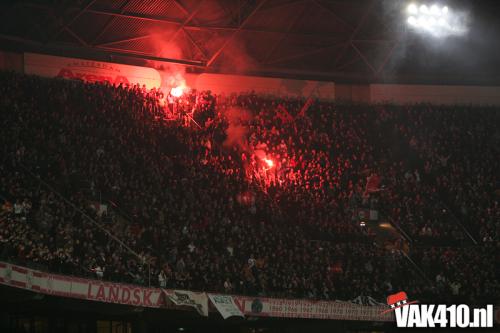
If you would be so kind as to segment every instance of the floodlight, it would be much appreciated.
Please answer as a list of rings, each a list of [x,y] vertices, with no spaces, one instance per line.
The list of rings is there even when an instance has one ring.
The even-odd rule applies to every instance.
[[[409,16],[411,17],[408,17],[407,21],[409,24],[414,26],[418,24],[416,23],[418,23],[416,18],[413,16]]]
[[[441,11],[437,5],[435,4],[431,6],[431,12],[432,14],[437,16],[441,15]]]
[[[413,4],[408,5],[407,9],[408,13],[413,14],[417,14],[418,12],[418,8],[416,4],[412,3]]]
[[[455,9],[451,9],[446,6],[442,6],[437,3],[412,3],[408,4],[405,10],[406,14],[406,22],[411,29],[416,32],[430,35],[436,38],[442,38],[450,36],[462,36],[468,32],[468,13],[464,11],[460,11]]]
[[[427,20],[424,16],[420,16],[418,19],[418,25],[422,27],[427,27]]]

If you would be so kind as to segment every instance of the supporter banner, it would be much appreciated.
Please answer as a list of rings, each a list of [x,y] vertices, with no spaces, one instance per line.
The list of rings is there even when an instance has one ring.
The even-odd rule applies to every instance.
[[[246,317],[247,316],[282,317],[283,318],[306,318],[319,319],[342,320],[373,321],[394,321],[393,313],[380,314],[387,309],[387,306],[366,306],[344,302],[320,301],[293,299],[283,299],[261,298],[241,296],[234,296],[235,301]]]
[[[0,262],[0,284],[2,284],[50,295],[68,297],[94,301],[98,301],[128,305],[157,308],[162,307],[167,307],[163,296],[160,289],[151,288],[99,281],[46,273],[18,266]]]
[[[142,307],[174,309],[178,306],[188,306],[194,308],[203,316],[208,316],[208,297],[224,318],[232,316],[256,316],[286,318],[306,318],[336,320],[378,321],[394,321],[393,312],[381,313],[387,310],[387,305],[377,305],[375,301],[368,297],[359,297],[353,300],[358,303],[375,304],[371,306],[335,301],[317,301],[298,299],[282,299],[208,294],[179,290],[164,290],[131,285],[79,278],[47,273],[11,264],[0,262],[0,284],[50,295],[75,298],[92,301],[97,301]],[[495,308],[495,323],[500,323],[500,309]]]
[[[107,82],[118,85],[120,83],[133,85],[138,84],[142,87],[144,84],[148,89],[161,87],[161,77],[158,71],[152,68],[134,66],[105,62],[73,58],[60,57],[28,53],[24,53],[24,70],[26,74],[33,74],[48,77],[58,77],[68,79],[77,79],[89,82]]]
[[[207,294],[211,301],[224,319],[235,316],[244,317],[243,313],[240,310],[235,303],[233,297],[228,295],[223,295]]]
[[[182,290],[168,290],[164,289],[163,291],[166,296],[175,304],[181,306],[188,306],[193,307],[197,310],[200,315],[204,316],[208,316],[208,299],[206,293],[200,293]]]

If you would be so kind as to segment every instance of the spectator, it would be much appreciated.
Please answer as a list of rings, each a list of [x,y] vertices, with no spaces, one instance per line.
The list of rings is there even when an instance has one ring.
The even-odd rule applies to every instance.
[[[222,97],[208,92],[193,92],[177,99],[170,95],[168,112],[160,102],[161,91],[147,91],[139,87],[45,79],[8,73],[0,73],[0,107],[9,111],[0,115],[5,160],[0,164],[1,194],[15,205],[4,204],[0,233],[1,258],[45,266],[49,270],[68,274],[93,275],[99,278],[145,285],[156,274],[161,287],[285,297],[300,297],[350,300],[364,294],[383,301],[388,294],[402,289],[420,300],[437,302],[456,292],[465,302],[483,302],[500,292],[496,269],[499,208],[495,189],[499,137],[495,134],[500,115],[494,110],[470,107],[461,109],[431,106],[367,106],[315,101],[306,115],[299,114],[304,100],[245,93]],[[355,222],[357,208],[377,209],[382,218],[389,220],[415,240],[407,252],[431,282],[427,282],[399,251],[394,252],[374,245],[373,235],[364,233]],[[172,122],[173,112],[192,112],[201,129],[187,118]],[[186,100],[196,106],[186,111]],[[100,219],[100,207],[108,207]]]

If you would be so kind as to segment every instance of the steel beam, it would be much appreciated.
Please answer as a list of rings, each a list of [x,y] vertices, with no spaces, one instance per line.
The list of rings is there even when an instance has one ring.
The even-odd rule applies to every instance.
[[[347,42],[343,41],[342,42],[338,42],[333,44],[321,47],[306,51],[290,55],[290,56],[283,57],[266,63],[267,64],[275,64],[304,57],[307,56],[316,54],[321,52],[326,51],[331,49],[345,44]]]
[[[97,0],[89,0],[87,4],[84,7],[80,9],[76,15],[62,26],[53,36],[49,38],[46,42],[47,43],[54,39],[74,22],[93,5],[96,1]],[[44,7],[47,8],[51,8],[49,7]]]
[[[94,37],[92,41],[92,45],[96,45],[95,44],[99,39],[107,30],[112,23],[116,20],[117,16],[114,16],[108,20],[104,26],[97,35],[97,36]],[[130,2],[130,0],[127,0],[120,8],[120,13],[126,12],[125,11],[125,9]]]
[[[87,42],[84,40],[69,27],[66,27],[65,30],[73,37],[83,46],[87,47],[89,46]]]
[[[233,32],[225,41],[221,47],[216,51],[208,61],[207,63],[207,67],[210,67],[213,63],[215,61],[225,48],[234,38],[248,22],[259,10],[267,1],[268,0],[262,0],[254,9],[245,19],[238,28],[238,29]]]
[[[208,59],[208,57],[206,53],[193,38],[190,33],[187,30],[183,29],[184,33],[187,37],[187,38],[198,50],[202,55],[204,60]]]
[[[201,0],[200,2],[199,0],[197,7],[190,13],[188,13],[188,17],[183,21],[181,25],[169,39],[169,43],[173,41],[176,38],[180,31],[183,31],[185,26],[190,22],[199,11],[205,1],[206,0]],[[174,2],[179,5],[177,1]]]
[[[399,40],[396,40],[390,50],[386,55],[383,61],[377,69],[376,74],[376,75],[380,75],[380,74],[383,70],[390,59],[395,49],[399,43]]]
[[[351,42],[350,44],[352,48],[356,51],[366,65],[370,68],[374,75],[377,71],[376,70],[370,63],[366,58],[364,54],[359,49],[355,44]]]
[[[335,60],[334,66],[337,66],[338,62],[343,56],[348,49],[352,44],[353,39],[354,39],[366,20],[366,19],[371,12],[375,4],[375,0],[371,0],[369,4],[367,6],[361,18],[356,27],[352,32],[344,47],[338,55],[336,59]]]
[[[265,57],[263,62],[266,63],[272,55],[278,46],[280,46],[283,42],[289,35],[292,29],[298,21],[303,15],[308,7],[305,5],[303,5],[303,8],[293,20],[291,20],[286,32],[279,41],[273,44]]]
[[[313,3],[320,7],[324,10],[328,11],[332,16],[332,17],[340,22],[346,27],[350,30],[351,30],[355,27],[353,27],[348,23],[337,15],[337,13],[336,13],[319,1],[317,0],[309,0]]]
[[[69,56],[74,56],[75,52],[83,54],[86,52],[97,54],[101,56],[106,55],[111,56],[126,57],[134,59],[148,60],[162,62],[176,63],[196,67],[205,68],[205,62],[201,61],[184,59],[178,59],[159,57],[144,53],[121,49],[100,47],[80,47],[73,47],[54,45],[49,46],[40,41],[10,35],[0,34],[0,41],[7,41],[16,43],[23,46],[23,49],[26,53],[26,46],[33,52],[59,54],[60,56],[61,50],[73,54]]]

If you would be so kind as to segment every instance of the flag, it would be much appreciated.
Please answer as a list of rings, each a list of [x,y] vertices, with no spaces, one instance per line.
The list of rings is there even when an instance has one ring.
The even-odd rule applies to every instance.
[[[170,290],[162,289],[163,293],[176,305],[183,306],[187,306],[194,307],[200,315],[208,317],[208,296],[204,293],[200,293],[188,291],[180,290]]]
[[[240,317],[244,317],[244,315],[235,303],[233,297],[228,295],[219,295],[209,294],[208,296],[216,308],[224,319],[235,316]]]
[[[304,104],[300,111],[297,115],[296,118],[302,117],[305,116],[306,113],[308,109],[312,104],[313,103],[313,99],[310,97],[309,97]]]
[[[364,195],[366,196],[367,195],[371,193],[377,192],[381,189],[379,188],[381,180],[380,177],[380,176],[374,173],[367,178],[367,181]]]
[[[276,111],[278,116],[282,121],[284,123],[292,122],[294,120],[293,118],[282,104],[279,104],[277,107]]]

